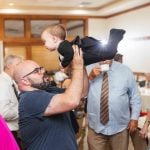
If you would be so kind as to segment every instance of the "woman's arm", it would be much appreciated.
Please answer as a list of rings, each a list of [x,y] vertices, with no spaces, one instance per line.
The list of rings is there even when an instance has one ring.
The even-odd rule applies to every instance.
[[[146,138],[148,135],[148,129],[150,122],[150,110],[148,110],[147,113],[146,119],[144,124],[143,127],[140,132],[140,136],[143,138]]]

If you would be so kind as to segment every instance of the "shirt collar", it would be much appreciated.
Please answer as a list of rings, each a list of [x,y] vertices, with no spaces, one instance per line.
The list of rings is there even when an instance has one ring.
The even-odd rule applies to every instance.
[[[110,67],[110,71],[112,71],[116,70],[117,66],[116,64],[119,63],[113,60],[111,66]]]
[[[8,81],[13,84],[14,82],[12,78],[13,77],[10,77],[7,73],[3,71],[2,74],[3,77]]]

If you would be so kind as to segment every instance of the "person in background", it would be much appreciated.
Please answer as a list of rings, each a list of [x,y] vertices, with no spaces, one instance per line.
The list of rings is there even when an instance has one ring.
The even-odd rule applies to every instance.
[[[136,82],[133,74],[131,70],[126,66],[113,60],[108,60],[100,62],[95,68],[94,66],[89,76],[90,81],[90,85],[88,97],[87,110],[88,123],[89,127],[88,132],[88,144],[89,150],[128,150],[129,133],[131,134],[135,132],[137,128],[138,122],[138,118],[140,113],[141,107],[141,100]],[[101,102],[104,97],[105,99],[104,103]],[[102,108],[103,104],[105,104],[105,109]],[[103,91],[104,87],[108,91]],[[103,79],[107,79],[104,83]]]
[[[143,126],[140,132],[140,136],[145,140],[146,138],[147,143],[149,146],[148,135],[148,128],[150,124],[150,109],[147,110],[147,115]],[[150,150],[150,147],[148,146],[148,150]]]
[[[16,140],[20,147],[20,140],[18,137],[18,129],[19,131],[18,122],[18,107],[17,88],[15,83],[13,79],[12,79],[14,71],[18,64],[21,63],[22,59],[21,57],[14,55],[8,55],[4,60],[4,70],[0,75],[0,113],[5,120],[8,126]]]
[[[47,71],[45,71],[43,79],[45,84],[48,85],[53,86],[57,86],[57,84],[54,80],[54,78],[52,74]]]
[[[17,142],[16,142],[14,137],[7,125],[6,122],[0,114],[0,150],[20,150],[18,145]]]
[[[53,86],[57,86],[57,83],[55,81],[53,76],[51,74],[49,78],[50,82],[50,85]]]
[[[147,148],[147,138],[146,140],[141,138],[140,136],[140,132],[141,128],[140,130],[139,126],[135,132],[130,134],[131,140],[133,144],[134,150],[146,150]],[[114,58],[114,60],[118,62],[123,63],[123,55],[119,53],[117,53]]]
[[[114,60],[118,62],[123,63],[123,55],[119,53],[118,53],[114,56]]]
[[[107,45],[104,46],[101,41],[97,40],[92,37],[89,37],[87,36],[81,39],[80,38],[78,35],[72,42],[67,41],[66,39],[66,35],[67,33],[65,27],[61,24],[57,24],[59,25],[54,25],[50,26],[45,29],[44,30],[41,35],[41,39],[42,39],[44,43],[46,48],[51,51],[57,50],[60,55],[61,67],[64,68],[68,66],[72,60],[74,53],[72,48],[72,44],[78,45],[81,49],[82,47],[83,53],[84,65],[89,65],[93,63],[108,59],[112,59],[117,52],[117,48],[119,43],[123,38],[124,35],[126,31],[122,29],[111,29]]]
[[[81,97],[84,97],[88,92],[88,78],[85,71],[83,63],[82,52],[77,46],[73,46],[74,52],[74,57],[71,66],[72,74],[72,78],[71,82],[69,86],[64,93],[56,94],[37,89],[43,81],[44,69],[35,62],[30,60],[22,62],[16,69],[14,74],[14,78],[17,83],[19,88],[21,92],[20,96],[19,109],[19,123],[21,139],[22,139],[25,150],[51,150],[49,149],[56,150],[77,150],[77,145],[74,132],[72,127],[70,118],[68,112],[78,106],[80,102]]]
[[[57,86],[61,88],[62,86],[63,81],[68,78],[68,76],[64,71],[64,69],[59,69],[61,70],[56,71],[54,75],[54,80],[57,84]]]

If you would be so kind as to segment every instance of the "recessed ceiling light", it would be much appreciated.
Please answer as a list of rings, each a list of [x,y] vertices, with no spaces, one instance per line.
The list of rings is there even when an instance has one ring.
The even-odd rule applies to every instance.
[[[91,5],[93,3],[91,2],[80,2],[80,5],[85,5],[83,6]]]
[[[22,11],[17,9],[4,9],[0,11],[3,13],[7,14],[11,13],[12,14],[15,13],[13,14],[19,13],[17,14],[22,13]]]
[[[80,4],[79,7],[83,7],[85,6]]]
[[[79,7],[83,7],[88,6],[92,4],[92,2],[80,2]]]
[[[13,3],[9,3],[9,6],[13,6],[15,4]]]

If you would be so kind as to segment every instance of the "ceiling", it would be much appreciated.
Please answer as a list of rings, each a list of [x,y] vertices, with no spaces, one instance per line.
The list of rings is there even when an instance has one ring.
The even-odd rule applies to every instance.
[[[150,5],[150,0],[0,0],[0,13],[7,14],[39,14],[58,15],[77,15],[96,16],[107,17],[120,13],[128,11],[132,9],[143,7],[149,5]]]

